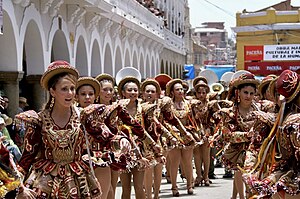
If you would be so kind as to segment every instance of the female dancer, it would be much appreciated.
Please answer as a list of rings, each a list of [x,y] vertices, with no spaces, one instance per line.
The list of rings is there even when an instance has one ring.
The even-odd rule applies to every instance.
[[[154,142],[149,135],[144,133],[144,130],[137,120],[132,119],[127,110],[127,105],[130,100],[121,100],[112,104],[112,100],[114,94],[113,83],[113,79],[110,75],[106,74],[101,74],[96,77],[100,84],[100,94],[98,99],[100,103],[108,105],[112,105],[111,110],[107,115],[105,121],[106,124],[109,128],[114,134],[122,134],[120,126],[125,125],[131,128],[131,132],[141,140],[146,142],[153,146]],[[109,194],[109,198],[114,198],[114,193],[116,188],[118,177],[118,171],[123,171],[123,172],[127,169],[129,165],[113,164],[111,167],[111,172],[112,180],[111,182],[112,190]],[[146,159],[142,158],[136,161],[141,165],[147,165],[148,163]]]
[[[124,77],[118,85],[118,91],[121,98],[130,99],[129,103],[127,104],[126,109],[132,117],[139,121],[140,124],[143,124],[141,100],[138,98],[139,92],[139,88],[140,84],[138,79],[134,77]],[[122,199],[129,199],[131,191],[131,175],[133,175],[133,180],[136,197],[137,198],[141,199],[145,198],[145,194],[143,189],[144,171],[145,167],[141,168],[136,167],[131,170],[131,173],[122,173],[120,176],[122,184]],[[156,159],[159,163],[163,163],[164,159],[161,152],[161,147],[159,147],[154,150],[154,155]],[[143,141],[142,142],[133,138],[133,142],[139,142],[139,146],[143,153],[146,148],[151,149],[152,146],[148,144]],[[131,137],[129,129],[123,128],[124,131],[127,131],[127,136]],[[155,141],[153,145],[156,145]],[[147,134],[147,132],[144,133]]]
[[[180,160],[182,159],[183,168],[187,181],[187,194],[193,194],[193,181],[192,164],[193,150],[193,146],[180,145],[182,146],[176,147],[169,151],[170,167],[170,174],[172,186],[172,190],[173,196],[177,197],[180,195],[178,191],[177,182],[176,183],[178,168],[179,168]],[[189,103],[184,97],[184,93],[182,84],[182,80],[178,79],[174,79],[169,81],[166,88],[166,94],[172,98],[173,102],[172,110],[175,116],[178,117],[181,122],[184,126],[189,128],[191,131],[195,130],[192,126],[191,122],[189,119],[191,112],[190,108]],[[182,138],[184,138],[182,135],[181,134]]]
[[[86,107],[91,104],[94,104],[94,102],[97,96],[99,95],[100,85],[98,81],[92,77],[80,77],[78,80],[76,91],[76,100],[78,103],[79,107],[85,108]]]
[[[297,73],[289,70],[284,70],[276,80],[274,89],[285,98],[282,104],[273,129],[261,147],[260,160],[262,164],[260,168],[266,177],[265,176],[262,180],[260,174],[248,179],[248,185],[252,187],[258,193],[257,197],[262,198],[299,198],[300,190],[299,170],[300,148],[299,128],[300,126],[299,120],[300,116],[300,97],[299,93],[300,89],[300,78]],[[276,153],[272,151],[276,150]],[[264,157],[263,154],[267,154]]]
[[[43,88],[49,91],[50,97],[44,109],[38,114],[33,111],[27,111],[16,116],[17,120],[24,122],[27,127],[24,142],[25,144],[23,153],[19,165],[19,169],[25,178],[25,186],[33,189],[38,198],[100,198],[101,196],[101,190],[96,178],[92,175],[91,168],[83,161],[82,156],[84,151],[85,137],[85,132],[82,131],[80,118],[73,104],[74,103],[77,80],[79,75],[77,70],[68,63],[64,61],[56,61],[51,63],[41,79],[41,84]],[[19,191],[18,198],[24,198],[28,197],[26,189],[23,185]]]
[[[82,77],[78,79],[78,80],[76,92],[76,98],[80,108],[85,108],[91,104],[94,104],[94,102],[96,98],[99,94],[100,89],[100,85],[98,81],[92,77]],[[97,166],[95,169],[95,174],[100,185],[102,190],[102,198],[106,199],[108,195],[110,188],[111,187],[109,183],[106,183],[111,181],[110,167],[107,165],[103,164],[103,166]],[[105,151],[100,149],[100,145],[103,145],[104,141],[101,143],[95,140],[94,141],[92,137],[90,137],[91,147],[95,157],[99,154],[107,153],[109,151]],[[105,108],[109,109],[109,106]]]
[[[243,74],[236,79],[233,83],[233,90],[231,91],[234,97],[235,97],[234,106],[230,108],[224,108],[220,110],[221,115],[222,119],[222,130],[224,137],[225,141],[228,143],[225,147],[224,152],[225,164],[229,167],[235,170],[234,176],[233,187],[233,194],[232,198],[235,199],[236,197],[236,191],[239,195],[239,198],[243,199],[245,198],[244,189],[244,185],[242,179],[242,173],[238,169],[238,167],[243,168],[245,159],[245,155],[254,132],[251,128],[253,129],[255,121],[252,116],[253,111],[259,111],[259,106],[255,103],[253,99],[257,89],[257,85],[260,83],[255,79],[253,74]]]
[[[208,176],[210,161],[210,148],[209,144],[208,137],[211,136],[212,130],[210,126],[210,124],[208,116],[208,102],[207,93],[208,95],[210,89],[208,85],[207,86],[207,81],[205,77],[197,76],[199,77],[195,78],[193,83],[196,94],[196,98],[201,101],[201,106],[202,111],[196,111],[200,114],[195,114],[196,125],[201,126],[202,135],[201,136],[201,141],[202,141],[201,145],[195,147],[193,153],[194,151],[194,159],[196,170],[197,177],[196,178],[194,182],[195,186],[199,186],[203,181],[205,186],[209,186],[210,184]],[[204,169],[202,173],[202,163]]]

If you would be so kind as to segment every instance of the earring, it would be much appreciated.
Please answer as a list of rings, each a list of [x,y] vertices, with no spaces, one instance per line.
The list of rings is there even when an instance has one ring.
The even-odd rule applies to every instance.
[[[53,96],[52,98],[49,106],[51,110],[53,107],[55,102],[55,98]]]

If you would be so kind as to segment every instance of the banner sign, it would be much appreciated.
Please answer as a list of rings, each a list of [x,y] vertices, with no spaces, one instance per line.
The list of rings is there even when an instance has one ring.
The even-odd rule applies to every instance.
[[[289,61],[300,60],[300,44],[287,44],[285,45],[271,45],[251,46],[244,46],[244,60],[247,61]]]
[[[267,61],[277,61],[292,60],[300,60],[300,44],[289,44],[287,45],[265,45],[264,48],[264,60]]]
[[[244,49],[244,60],[247,61],[258,61],[263,60],[263,46],[245,46]]]
[[[300,70],[300,61],[282,62],[277,62],[279,61],[275,62],[245,62],[245,70],[247,70],[255,75],[261,76],[265,76],[271,74],[280,75],[282,71],[286,70],[287,69],[294,71]]]

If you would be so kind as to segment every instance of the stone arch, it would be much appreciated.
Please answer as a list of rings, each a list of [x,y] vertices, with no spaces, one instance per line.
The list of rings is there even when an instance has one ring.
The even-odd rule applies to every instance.
[[[40,30],[34,20],[31,20],[28,24],[26,30],[24,38],[24,42],[23,53],[24,53],[23,58],[24,58],[23,62],[23,66],[26,71],[24,71],[27,75],[42,74],[44,71],[44,64],[45,66],[43,51],[44,53],[43,47]]]
[[[95,77],[101,73],[102,72],[101,69],[101,55],[100,57],[101,53],[100,51],[99,40],[98,42],[95,38],[94,40],[91,51],[91,74],[94,78]]]
[[[118,71],[122,69],[123,64],[122,63],[122,55],[120,46],[117,46],[115,54],[115,72],[114,77],[118,72]]]
[[[18,39],[18,30],[14,27],[18,27],[16,23],[13,12],[6,12],[6,10],[3,10],[3,35],[0,36],[0,70],[3,71],[21,71],[21,63],[20,54],[18,50],[19,46]],[[14,10],[13,8],[12,1],[3,1],[3,6],[7,6],[10,8],[7,10]],[[1,46],[9,46],[9,48],[4,48]]]
[[[160,69],[160,73],[165,73],[164,60],[161,60]]]
[[[124,59],[125,59],[124,63],[124,67],[132,66],[130,60],[130,56],[129,49],[126,49],[125,51],[125,55]]]
[[[149,77],[151,78],[155,76],[156,70],[155,71],[156,65],[154,59],[154,57],[152,57],[151,62],[151,66],[150,64],[151,68],[151,73]]]
[[[137,69],[138,69],[138,60],[136,51],[133,52],[133,57],[132,62],[133,60],[132,67],[133,67]]]
[[[103,58],[104,56],[104,73],[109,73],[107,74],[113,75],[112,62],[112,53],[111,46],[107,43],[105,46],[104,54]]]
[[[70,57],[71,47],[71,43],[67,42],[69,37],[69,31],[67,27],[67,24],[63,19],[59,18],[55,18],[54,20],[53,18],[51,29],[49,35],[49,43],[48,43],[50,55],[49,58],[49,62],[51,62],[55,60],[63,60],[67,61],[71,64],[73,65],[76,63],[72,63]],[[61,23],[61,29],[59,26],[59,20]]]
[[[139,70],[143,79],[144,78],[146,77],[145,70],[145,66],[144,57],[141,53],[140,55],[139,64],[140,65],[140,69]]]
[[[168,61],[166,61],[165,69],[164,73],[169,75],[169,68]]]
[[[53,42],[51,52],[51,61],[49,62],[52,62],[56,60],[64,60],[68,62],[70,62],[70,55],[68,49],[68,45],[67,40],[63,31],[59,30],[57,30],[53,38]]]
[[[87,57],[86,44],[83,36],[79,36],[78,40],[76,44],[76,48],[75,65],[79,72],[80,76],[89,76],[88,63]]]
[[[146,56],[146,60],[145,64],[146,72],[145,70],[146,74],[145,72],[145,78],[147,78],[151,76],[150,59],[148,53]]]

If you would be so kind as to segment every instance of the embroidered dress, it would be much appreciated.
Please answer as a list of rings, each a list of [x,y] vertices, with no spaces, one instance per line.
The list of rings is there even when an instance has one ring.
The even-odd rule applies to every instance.
[[[257,105],[253,102],[251,105],[250,111],[244,116],[240,114],[237,105],[230,108],[223,108],[215,114],[218,115],[216,121],[221,118],[222,126],[222,133],[224,140],[226,143],[224,149],[224,157],[225,165],[231,168],[236,169],[237,165],[242,168],[244,167],[244,163],[246,156],[246,150],[248,150],[249,145],[251,141],[252,135],[250,132],[254,126],[255,121],[252,114],[252,111],[258,111],[259,109]]]
[[[98,182],[92,175],[89,167],[82,159],[84,150],[85,139],[80,120],[73,106],[72,107],[72,113],[68,123],[63,127],[56,125],[50,114],[49,110],[45,110],[37,114],[33,111],[24,112],[16,116],[16,119],[25,123],[26,131],[24,142],[24,150],[19,164],[19,168],[23,173],[25,177],[25,186],[33,189],[39,198],[100,198],[101,194],[100,188]]]

